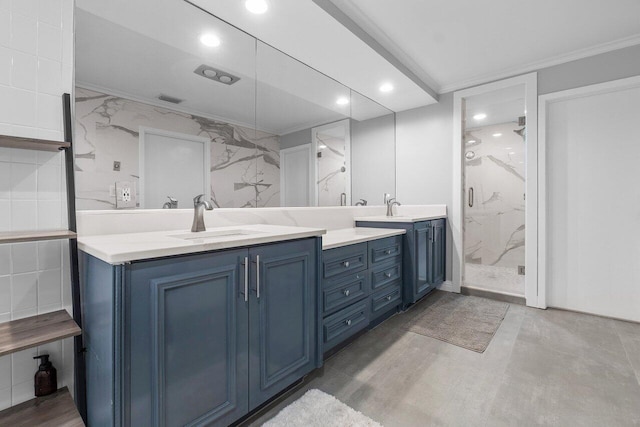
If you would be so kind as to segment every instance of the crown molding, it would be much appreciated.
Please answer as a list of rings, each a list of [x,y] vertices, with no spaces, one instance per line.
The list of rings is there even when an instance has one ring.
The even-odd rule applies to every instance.
[[[568,53],[537,61],[532,62],[521,66],[509,68],[503,70],[495,73],[490,73],[441,86],[440,94],[467,88],[510,77],[535,71],[539,71],[546,68],[586,58],[640,44],[640,34],[600,44],[587,48],[576,50]]]

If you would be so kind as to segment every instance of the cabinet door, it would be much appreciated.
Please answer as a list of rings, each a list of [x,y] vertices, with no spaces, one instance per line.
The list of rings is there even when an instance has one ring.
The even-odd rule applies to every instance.
[[[414,285],[414,301],[423,295],[420,295],[429,289],[430,283],[429,260],[431,251],[430,232],[430,226],[428,222],[424,222],[422,223],[417,223],[414,230],[415,240],[415,248],[414,252],[415,260],[415,268],[414,272],[415,276]]]
[[[244,271],[242,263],[248,254],[247,249],[225,252],[135,263],[127,267],[127,328],[126,339],[128,374],[126,398],[128,403],[127,424],[133,426],[172,426],[217,424],[226,426],[248,412],[248,305],[244,297]]]
[[[252,410],[315,368],[316,342],[317,278],[316,273],[316,251],[315,238],[296,241],[270,245],[249,249],[252,262],[252,296],[250,300],[250,361],[249,366],[250,376],[249,409]]]
[[[445,252],[446,248],[445,241],[445,220],[433,220],[431,224],[432,253],[430,258],[431,264],[430,268],[432,276],[430,281],[434,285],[438,285],[444,282],[445,278]]]

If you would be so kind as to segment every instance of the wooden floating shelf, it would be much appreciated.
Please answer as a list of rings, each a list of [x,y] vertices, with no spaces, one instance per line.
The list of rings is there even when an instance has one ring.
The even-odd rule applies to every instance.
[[[75,322],[69,315],[65,309],[53,312],[8,322],[4,323],[0,323],[0,356],[2,356],[25,349],[81,334],[81,330]]]
[[[28,138],[0,135],[0,147],[37,150],[44,151],[58,151],[62,149],[70,147],[71,144],[68,142],[47,140],[32,138]]]
[[[85,425],[67,388],[63,387],[50,395],[36,398],[10,408],[0,412],[0,426],[22,427],[56,426],[73,427],[81,427]]]
[[[26,231],[6,232],[0,233],[0,244],[13,243],[29,242],[46,240],[67,239],[72,239],[77,237],[76,233],[68,230],[49,230],[47,231]]]

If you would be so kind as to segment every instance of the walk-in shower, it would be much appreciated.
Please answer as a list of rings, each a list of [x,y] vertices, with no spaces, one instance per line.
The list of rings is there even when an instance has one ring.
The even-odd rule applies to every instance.
[[[463,133],[464,147],[464,182],[465,186],[464,227],[465,286],[469,287],[518,296],[525,296],[525,169],[526,135],[525,100],[524,86],[511,88],[465,99],[465,124]]]

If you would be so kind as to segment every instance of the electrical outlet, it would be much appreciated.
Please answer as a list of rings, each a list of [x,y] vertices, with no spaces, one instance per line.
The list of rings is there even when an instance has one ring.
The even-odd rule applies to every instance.
[[[121,162],[119,161],[114,161],[113,164],[113,170],[116,171],[120,171],[121,167]]]
[[[136,198],[135,189],[131,182],[123,181],[115,183],[116,205],[116,209],[131,208],[136,208]]]

